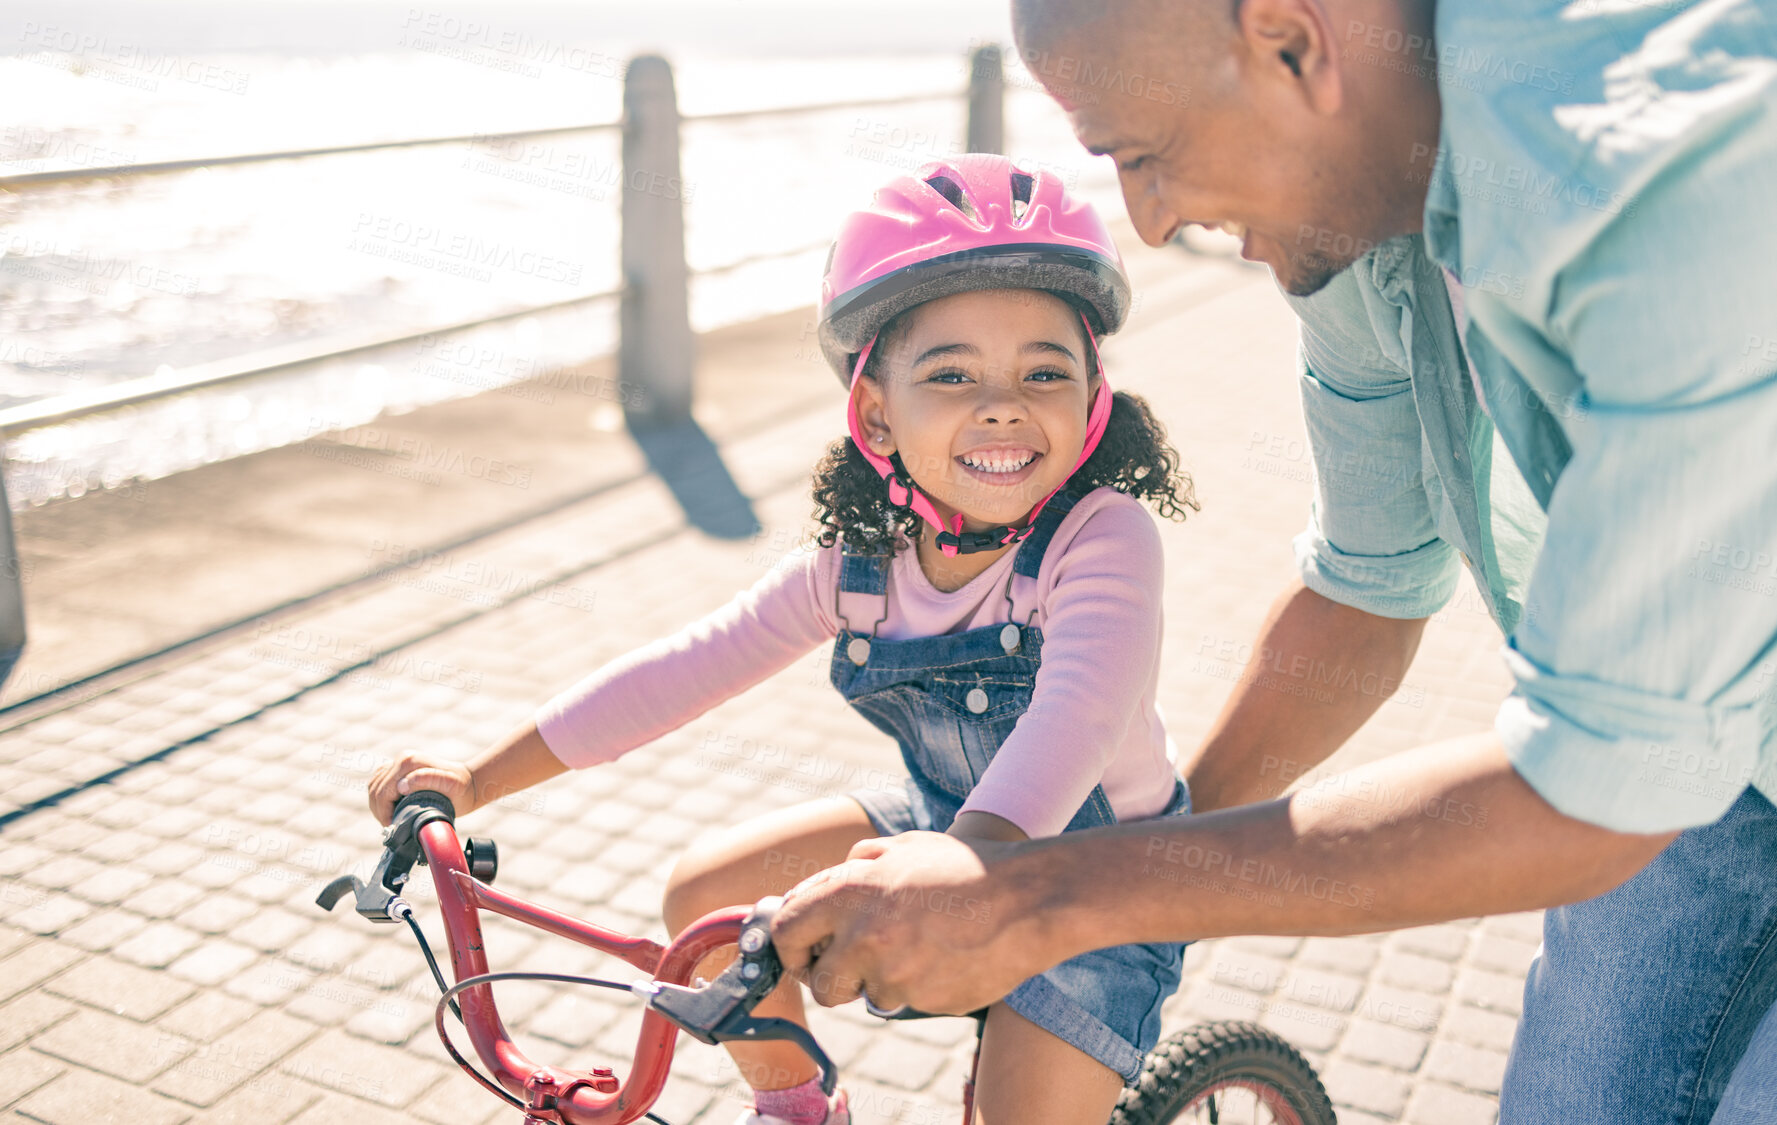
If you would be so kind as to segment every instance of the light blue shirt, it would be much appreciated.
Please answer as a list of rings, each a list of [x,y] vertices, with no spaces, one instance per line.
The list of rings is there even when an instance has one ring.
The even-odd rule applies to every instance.
[[[1777,0],[1440,0],[1433,47],[1347,29],[1345,65],[1437,65],[1443,117],[1437,151],[1412,153],[1412,173],[1428,176],[1424,234],[1385,242],[1310,299],[1291,299],[1301,318],[1302,396],[1318,478],[1310,525],[1295,543],[1304,583],[1333,600],[1392,618],[1428,617],[1449,600],[1464,562],[1501,630],[1515,687],[1495,723],[1516,770],[1560,812],[1620,831],[1656,832],[1712,822],[1751,784],[1777,802]],[[1455,276],[1466,330],[1445,286]]]

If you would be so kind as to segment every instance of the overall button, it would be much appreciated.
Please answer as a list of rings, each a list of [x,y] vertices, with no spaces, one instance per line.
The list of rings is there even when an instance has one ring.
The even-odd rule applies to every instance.
[[[977,714],[983,713],[989,707],[989,699],[987,693],[982,689],[978,687],[970,690],[965,697],[965,703],[970,712]]]
[[[1021,633],[1019,628],[1016,624],[1008,623],[1002,630],[999,637],[1003,650],[1008,654],[1018,651],[1021,643]]]
[[[864,666],[868,660],[870,649],[870,643],[867,639],[859,637],[853,639],[848,643],[846,651],[849,659],[857,666]]]

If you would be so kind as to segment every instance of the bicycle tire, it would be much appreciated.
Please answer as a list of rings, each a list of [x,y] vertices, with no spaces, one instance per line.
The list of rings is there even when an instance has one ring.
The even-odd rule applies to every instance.
[[[1195,1026],[1162,1039],[1149,1055],[1136,1085],[1123,1090],[1109,1125],[1167,1125],[1206,1094],[1236,1083],[1268,1091],[1287,1105],[1303,1125],[1337,1125],[1333,1107],[1313,1067],[1294,1047],[1274,1032],[1246,1021],[1222,1021]]]

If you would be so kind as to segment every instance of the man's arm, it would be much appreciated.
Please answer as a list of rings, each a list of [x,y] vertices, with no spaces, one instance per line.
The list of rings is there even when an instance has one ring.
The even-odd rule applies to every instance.
[[[1034,974],[1088,949],[1129,942],[1199,939],[1238,934],[1333,934],[1367,932],[1574,901],[1604,893],[1637,872],[1676,835],[1624,835],[1564,816],[1541,799],[1514,771],[1490,733],[1421,748],[1345,773],[1307,793],[1196,817],[1134,823],[1014,845],[974,844],[926,833],[864,842],[848,862],[795,889],[776,923],[777,947],[791,968],[804,971],[822,1004],[844,1003],[867,987],[875,1004],[962,1013],[995,1000]]]
[[[1203,818],[1132,824],[1108,831],[1065,860],[1033,854],[1021,860],[1037,872],[1059,862],[1053,905],[1038,910],[1052,919],[1064,956],[1097,945],[1106,912],[1126,912],[1117,941],[1220,937],[1238,934],[1338,934],[1388,930],[1457,918],[1536,909],[1596,896],[1618,886],[1653,858],[1677,833],[1623,834],[1563,815],[1550,806],[1512,769],[1495,735],[1486,733],[1429,745],[1335,776],[1308,792]],[[1181,895],[1154,893],[1166,881],[1181,885]]]
[[[1346,742],[1397,688],[1415,655],[1425,624],[1425,618],[1391,619],[1339,604],[1295,581],[1274,601],[1253,648],[1254,653],[1206,739],[1192,757],[1179,763],[1190,787],[1193,812],[1201,813],[1274,797]],[[1284,690],[1297,681],[1313,682],[1320,690],[1311,693]],[[1329,674],[1349,669],[1355,676]]]

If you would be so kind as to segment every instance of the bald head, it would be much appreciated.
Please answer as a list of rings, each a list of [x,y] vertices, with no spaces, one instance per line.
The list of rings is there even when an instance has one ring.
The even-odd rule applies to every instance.
[[[1226,52],[1235,32],[1230,0],[1013,0],[1014,35],[1027,66],[1065,106],[1076,99],[1090,100],[1094,94],[1091,70],[1136,64],[1176,85],[1202,86],[1204,66]]]

